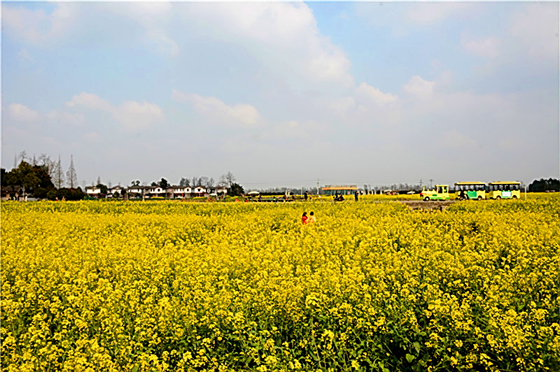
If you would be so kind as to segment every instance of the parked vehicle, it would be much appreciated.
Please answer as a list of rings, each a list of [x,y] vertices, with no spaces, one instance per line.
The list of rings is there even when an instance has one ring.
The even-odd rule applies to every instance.
[[[491,199],[516,199],[520,198],[520,190],[521,186],[520,182],[504,181],[499,181],[497,182],[489,182],[487,190],[487,197]]]
[[[449,192],[449,186],[447,185],[435,185],[435,189],[427,189],[424,185],[420,194],[421,198],[425,201],[436,200],[448,200],[450,199]]]
[[[453,185],[455,185],[455,189],[458,199],[462,200],[466,200],[470,199],[475,200],[481,200],[486,198],[486,184],[483,182],[457,182]]]

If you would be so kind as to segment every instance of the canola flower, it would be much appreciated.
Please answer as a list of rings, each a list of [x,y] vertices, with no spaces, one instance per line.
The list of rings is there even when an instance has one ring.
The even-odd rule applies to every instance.
[[[560,371],[560,197],[553,195],[540,195],[519,201],[475,201],[456,203],[444,212],[412,211],[398,202],[368,201],[335,203],[319,202],[272,204],[242,203],[120,202],[72,202],[2,203],[1,369],[7,371],[312,371],[366,370],[370,371],[507,370],[532,371]],[[300,220],[301,212],[314,210],[318,223],[304,227]]]

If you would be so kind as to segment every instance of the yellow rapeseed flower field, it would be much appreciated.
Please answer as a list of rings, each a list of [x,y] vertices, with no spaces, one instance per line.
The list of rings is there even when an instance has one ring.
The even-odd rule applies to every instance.
[[[459,202],[442,212],[413,211],[398,202],[367,200],[358,202],[234,203],[130,202],[3,202],[1,228],[1,367],[3,371],[336,371],[348,370],[395,371],[477,370],[482,371],[560,371],[560,196],[542,195],[525,200]],[[301,225],[301,213],[314,211],[318,221],[313,225]]]

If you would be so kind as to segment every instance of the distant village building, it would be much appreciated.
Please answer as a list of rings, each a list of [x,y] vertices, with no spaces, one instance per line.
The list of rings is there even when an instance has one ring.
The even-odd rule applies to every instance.
[[[357,185],[327,185],[321,189],[324,194],[329,195],[334,195],[338,193],[338,194],[347,195],[353,194],[354,192],[358,190]]]
[[[191,197],[192,191],[191,187],[185,186],[171,186],[166,189],[168,199],[169,198],[187,198]]]
[[[125,190],[126,189],[119,185],[116,186],[109,189],[108,190],[108,195],[112,197],[115,195],[113,194],[118,194],[118,198],[119,197],[123,196],[123,190]]]
[[[97,198],[101,195],[101,188],[94,186],[89,186],[85,188],[86,192],[86,194],[88,197]]]
[[[194,187],[192,191],[192,196],[197,197],[201,197],[208,196],[209,192],[208,191],[205,187],[199,186],[195,187]]]
[[[227,187],[223,186],[217,186],[214,190],[217,196],[222,197],[226,195],[228,190]]]

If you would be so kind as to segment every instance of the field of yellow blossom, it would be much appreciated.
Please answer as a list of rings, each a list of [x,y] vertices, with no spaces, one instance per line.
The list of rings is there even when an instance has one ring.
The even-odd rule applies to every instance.
[[[2,202],[1,207],[1,371],[384,371],[556,371],[560,370],[560,196],[543,194],[520,200],[458,202],[441,212],[413,210],[398,202],[372,200],[340,202],[246,203],[123,202]],[[313,225],[301,225],[301,213],[314,211],[318,221]]]

